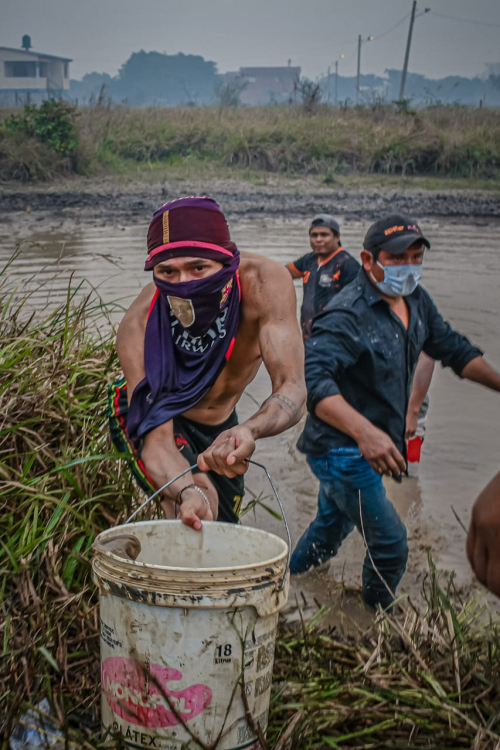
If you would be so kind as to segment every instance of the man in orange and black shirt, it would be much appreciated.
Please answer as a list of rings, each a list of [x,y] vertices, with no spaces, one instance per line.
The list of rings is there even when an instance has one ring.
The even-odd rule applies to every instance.
[[[326,214],[319,214],[312,220],[309,231],[309,238],[312,251],[293,262],[288,263],[287,268],[294,279],[303,278],[303,301],[301,311],[301,325],[304,340],[309,339],[313,317],[324,310],[329,301],[345,286],[356,278],[361,265],[341,246],[339,225],[333,216]]]

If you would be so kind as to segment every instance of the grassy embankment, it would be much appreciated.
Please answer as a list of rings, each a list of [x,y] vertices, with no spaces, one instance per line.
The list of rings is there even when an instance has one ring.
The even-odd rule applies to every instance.
[[[90,176],[116,175],[139,179],[160,179],[211,174],[223,176],[234,174],[255,180],[272,174],[289,176],[308,175],[325,184],[344,184],[376,175],[376,184],[393,184],[403,178],[420,187],[444,186],[443,179],[450,180],[449,187],[498,187],[500,172],[500,110],[472,110],[462,107],[433,107],[413,112],[401,112],[388,105],[342,109],[320,105],[311,114],[299,106],[254,108],[155,108],[137,109],[103,106],[77,110],[71,116],[74,120],[78,144],[68,156],[56,151],[47,141],[47,128],[35,135],[0,128],[0,180],[35,180],[52,179],[58,174],[78,173]]]
[[[0,681],[0,747],[5,750],[13,726],[29,704],[36,705],[47,695],[67,748],[120,747],[117,743],[98,739],[99,654],[97,597],[90,578],[89,549],[97,532],[124,519],[133,502],[129,474],[109,448],[106,425],[106,387],[117,367],[110,325],[101,325],[109,309],[89,299],[79,303],[70,292],[66,304],[33,317],[29,310],[29,299],[12,291],[4,272],[0,289],[0,391],[2,422],[0,426],[0,642],[2,646]],[[379,616],[371,629],[355,638],[345,639],[315,622],[282,627],[277,651],[267,750],[324,750],[328,748],[473,748],[477,750],[500,749],[500,628],[475,601],[461,602],[439,588],[431,567],[423,616],[406,603],[398,616]]]

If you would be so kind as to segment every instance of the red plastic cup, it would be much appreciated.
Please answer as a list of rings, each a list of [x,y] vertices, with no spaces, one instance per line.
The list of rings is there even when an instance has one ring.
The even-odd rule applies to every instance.
[[[415,463],[419,463],[420,461],[423,438],[418,436],[410,439],[407,444],[407,458],[408,462]]]

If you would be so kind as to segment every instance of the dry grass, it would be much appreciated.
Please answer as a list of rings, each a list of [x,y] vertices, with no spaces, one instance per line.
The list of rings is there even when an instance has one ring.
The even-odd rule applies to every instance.
[[[334,630],[321,626],[321,611],[310,625],[283,626],[278,642],[274,673],[274,695],[271,702],[268,750],[319,750],[353,748],[360,750],[428,749],[500,750],[500,625],[477,600],[461,601],[448,586],[445,591],[438,584],[432,560],[424,592],[426,607],[424,615],[406,604],[396,615],[379,614],[371,628],[356,638],[342,639]]]
[[[342,109],[321,106],[312,115],[297,107],[167,109],[168,108],[82,110],[78,126],[82,145],[91,161],[101,158],[106,164],[118,160],[145,162],[166,161],[180,157],[214,160],[221,164],[277,172],[312,173],[352,173],[427,174],[458,176],[496,176],[500,165],[500,113],[494,110],[475,110],[453,107],[430,108],[411,115],[400,113],[390,106],[375,106],[370,108]]]
[[[407,114],[387,105],[342,109],[321,105],[311,113],[298,106],[284,106],[253,108],[129,108],[118,106],[100,106],[79,109],[76,124],[80,145],[75,155],[73,168],[91,175],[115,173],[132,164],[213,163],[221,166],[290,174],[320,174],[330,179],[343,174],[372,174],[429,175],[468,178],[497,178],[500,170],[500,111],[491,109],[472,110],[465,107],[432,107]],[[7,158],[10,147],[5,134],[0,134],[0,179],[49,179],[67,167],[61,163],[47,165],[45,155],[35,149],[42,144],[18,144],[11,157]],[[25,156],[23,149],[31,152],[31,158]],[[30,163],[41,165],[30,170]]]
[[[20,133],[4,133],[0,131],[0,181],[8,181],[29,182],[50,180],[59,175],[69,174],[72,170],[71,163],[68,159],[58,154],[46,144],[24,136]]]

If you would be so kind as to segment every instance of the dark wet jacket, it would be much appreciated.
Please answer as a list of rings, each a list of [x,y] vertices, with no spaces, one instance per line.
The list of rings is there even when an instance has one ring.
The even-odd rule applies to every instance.
[[[325,259],[311,251],[287,266],[300,275],[303,281],[303,301],[301,309],[301,323],[304,340],[309,337],[314,316],[325,309],[330,300],[348,284],[356,278],[360,268],[359,262],[352,257],[342,246]]]
[[[356,279],[343,289],[314,320],[311,336],[306,343],[305,371],[308,394],[308,415],[304,431],[299,440],[298,447],[302,452],[315,456],[323,455],[333,448],[356,445],[354,439],[315,416],[315,409],[319,401],[340,393],[350,405],[377,427],[389,434],[400,452],[405,456],[405,420],[412,378],[421,350],[432,358],[451,368],[459,375],[470,361],[483,353],[443,319],[428,292],[420,286],[406,298],[409,310],[409,326],[407,330],[361,269]]]

